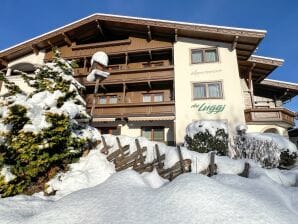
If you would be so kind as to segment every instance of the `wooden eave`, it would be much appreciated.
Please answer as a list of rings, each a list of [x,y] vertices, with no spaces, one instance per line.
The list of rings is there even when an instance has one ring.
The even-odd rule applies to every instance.
[[[252,67],[252,78],[255,83],[259,83],[271,74],[277,67],[282,66],[283,62],[283,60],[279,59],[270,58],[259,56],[252,55],[248,60],[240,60],[238,61],[240,73],[243,75],[247,75],[247,74]]]
[[[75,43],[78,38],[86,38],[95,32],[99,32],[98,27],[99,23],[101,28],[109,29],[109,32],[120,31],[129,33],[132,32],[138,34],[148,35],[148,26],[150,30],[150,37],[155,38],[171,38],[174,42],[176,36],[181,37],[186,37],[210,40],[229,43],[233,44],[236,36],[238,36],[236,47],[238,57],[244,60],[249,58],[265,35],[267,31],[235,28],[219,26],[214,26],[199,24],[160,20],[132,17],[103,14],[94,14],[65,26],[41,35],[7,49],[0,51],[0,58],[6,61],[10,61],[33,52],[32,46],[40,50],[49,49],[53,46],[60,46],[64,44],[70,45],[73,41]]]
[[[279,100],[285,101],[289,100],[294,97],[298,95],[298,84],[294,84],[285,82],[281,82],[276,80],[271,80],[265,79],[260,83],[256,83],[254,86],[254,90],[256,94],[268,96],[272,97],[276,97],[276,99],[281,99]]]
[[[284,82],[276,80],[275,80],[266,79],[261,82],[262,85],[266,85],[271,87],[283,89],[287,89],[293,91],[295,91],[298,95],[298,84]]]

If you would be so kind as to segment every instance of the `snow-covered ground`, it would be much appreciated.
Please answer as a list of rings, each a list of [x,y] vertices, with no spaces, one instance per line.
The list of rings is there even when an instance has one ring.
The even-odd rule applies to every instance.
[[[113,164],[107,161],[104,155],[100,153],[101,145],[100,145],[86,156],[81,158],[79,162],[71,165],[69,171],[63,174],[59,174],[48,183],[48,191],[55,190],[56,196],[44,196],[40,193],[33,196],[18,196],[0,199],[0,223],[22,223],[26,224],[55,223],[89,224],[96,223],[213,223],[235,223],[240,224],[245,223],[296,224],[298,219],[298,168],[287,171],[283,171],[276,169],[264,169],[250,160],[249,162],[251,166],[249,179],[234,175],[242,172],[245,161],[216,156],[215,161],[218,167],[218,175],[211,178],[198,173],[207,168],[209,161],[209,155],[196,153],[182,148],[183,156],[192,160],[193,166],[192,173],[184,174],[170,182],[161,178],[155,170],[150,173],[139,174],[132,170],[128,170],[116,173]],[[170,166],[178,160],[177,152],[172,148],[159,143],[160,153],[165,153],[168,160],[164,163]],[[154,159],[154,143],[143,138],[139,138],[141,146],[147,146],[148,161]],[[120,136],[121,145],[131,144],[131,152],[135,151],[134,139],[124,136]],[[117,148],[115,136],[105,135],[108,144],[112,146],[111,152]]]
[[[170,183],[166,183],[159,188],[152,188],[146,179],[134,171],[128,170],[113,174],[107,181],[94,187],[80,190],[66,196],[57,201],[43,200],[37,197],[23,196],[1,199],[0,204],[0,211],[1,223],[17,223],[32,224],[53,223],[57,224],[68,223],[76,224],[115,223],[225,223],[229,224],[233,223],[242,224],[252,223],[285,224],[296,224],[298,219],[298,188],[282,186],[265,176],[252,179],[243,178],[235,175],[221,174],[211,178],[197,174],[183,174]]]

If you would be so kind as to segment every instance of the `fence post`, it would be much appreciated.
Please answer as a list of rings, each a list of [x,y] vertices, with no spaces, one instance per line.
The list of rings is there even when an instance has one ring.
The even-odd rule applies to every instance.
[[[215,153],[213,150],[210,154],[210,158],[209,171],[209,176],[213,176],[215,173],[215,168],[216,170],[215,165]]]
[[[160,155],[159,148],[158,144],[155,144],[155,149],[157,158],[158,166],[159,169],[162,169],[163,166],[161,162],[161,156]]]
[[[180,146],[178,144],[177,148],[179,159],[182,172],[183,173],[185,173],[185,169],[184,165],[183,158]]]

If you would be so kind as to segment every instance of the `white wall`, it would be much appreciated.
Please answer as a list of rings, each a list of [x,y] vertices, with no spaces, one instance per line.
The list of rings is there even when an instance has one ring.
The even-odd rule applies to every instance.
[[[185,131],[186,126],[191,122],[195,120],[205,119],[212,120],[223,120],[227,121],[229,130],[230,133],[234,131],[237,124],[241,123],[245,123],[244,112],[244,104],[243,93],[241,87],[237,61],[236,51],[231,49],[231,44],[186,38],[178,38],[178,41],[174,44],[175,84],[176,118],[176,140],[178,144],[184,141]],[[192,82],[204,82],[206,81],[222,81],[223,91],[223,99],[192,100]],[[191,64],[190,50],[198,48],[207,48],[210,47],[218,47],[219,62],[211,63]],[[198,112],[196,109],[191,107],[194,104],[201,104],[203,103],[214,105],[224,105],[225,107],[223,111],[216,114],[213,113],[209,114],[202,111]]]
[[[8,63],[8,69],[12,68],[11,67],[20,63],[29,63],[35,65],[39,65],[43,64],[43,61],[45,54],[43,51],[40,51],[38,55],[37,55],[33,53],[22,57]],[[21,77],[22,76],[16,75],[18,76],[7,76],[8,80],[13,82],[17,84],[21,89],[27,92],[31,92],[32,90],[24,81]],[[3,84],[0,91],[0,94],[3,94],[7,92],[7,90]]]

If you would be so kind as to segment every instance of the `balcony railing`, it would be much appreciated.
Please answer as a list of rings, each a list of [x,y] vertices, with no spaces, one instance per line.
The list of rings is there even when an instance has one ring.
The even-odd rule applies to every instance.
[[[157,81],[172,80],[174,79],[174,75],[173,66],[161,66],[159,67],[150,67],[142,68],[128,69],[112,70],[108,72],[110,72],[110,76],[106,79],[101,82],[103,84],[126,83],[133,82],[140,82]],[[86,81],[87,70],[82,68],[80,68],[75,70],[76,77],[78,81],[85,85],[94,85],[95,83],[96,82],[92,83]]]
[[[245,110],[245,118],[246,122],[284,122],[290,125],[294,125],[295,113],[284,108],[251,108]]]
[[[175,102],[173,101],[169,101],[167,102],[162,102],[140,103],[129,103],[107,104],[96,104],[94,112],[94,116],[99,117],[112,117],[119,118],[117,117],[139,116],[162,116],[169,115],[171,116],[175,114],[174,108],[175,106]],[[92,105],[88,104],[86,109],[90,110]]]

